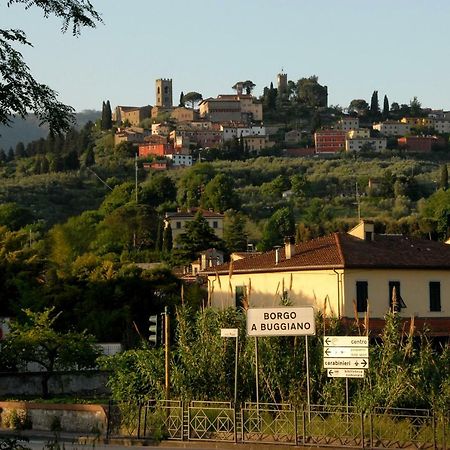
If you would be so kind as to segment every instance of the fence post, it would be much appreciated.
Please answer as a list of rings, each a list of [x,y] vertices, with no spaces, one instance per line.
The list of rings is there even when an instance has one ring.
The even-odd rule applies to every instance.
[[[233,414],[234,432],[234,442],[237,443],[237,430],[236,413],[236,403],[234,403]]]
[[[302,408],[303,426],[303,445],[306,445],[307,438],[306,435],[307,431],[306,430],[306,411]]]
[[[140,433],[141,417],[141,403],[139,403],[138,410],[138,421],[137,434],[137,438],[140,439]]]
[[[107,423],[106,432],[106,439],[108,442],[110,434],[110,429],[111,423],[110,425],[111,419],[111,400],[109,400],[108,403]]]
[[[435,412],[433,409],[432,414],[432,420],[433,438],[433,446],[434,450],[438,449],[437,448],[437,435],[436,424],[437,418],[435,414]]]
[[[361,431],[361,446],[364,450],[365,446],[365,438],[364,421],[364,411],[361,411],[360,419]]]
[[[297,414],[297,410],[298,409],[294,408],[294,424],[295,442],[296,447],[298,444],[298,431]]]
[[[149,403],[148,400],[144,406],[144,433],[143,431],[144,438],[146,437],[147,433],[147,415],[149,407]]]

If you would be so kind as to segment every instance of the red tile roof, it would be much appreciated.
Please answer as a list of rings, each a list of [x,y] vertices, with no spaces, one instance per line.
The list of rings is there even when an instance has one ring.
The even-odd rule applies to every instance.
[[[396,235],[375,235],[374,241],[366,241],[345,233],[336,233],[295,245],[295,253],[290,259],[286,259],[284,246],[279,249],[279,261],[276,265],[276,250],[234,261],[233,266],[233,273],[263,272],[312,270],[317,269],[371,268],[420,269],[439,269],[450,270],[450,245],[438,242]],[[229,274],[229,262],[220,266],[216,266],[214,272]]]
[[[195,217],[196,214],[199,210],[204,218],[223,218],[224,216],[223,214],[216,212],[208,210],[193,207],[188,210],[188,211],[166,212],[166,217],[169,218],[191,218]]]

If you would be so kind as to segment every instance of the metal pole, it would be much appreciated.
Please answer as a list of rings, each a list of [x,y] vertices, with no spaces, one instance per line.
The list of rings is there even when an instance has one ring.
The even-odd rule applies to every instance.
[[[306,361],[307,382],[307,402],[308,418],[310,421],[310,383],[309,362],[309,354],[308,337],[309,336],[305,335],[305,341]]]
[[[347,423],[349,420],[349,386],[348,379],[346,376],[345,380],[346,390],[346,407]]]
[[[169,373],[170,367],[169,368],[170,345],[170,336],[169,317],[168,308],[166,305],[164,314],[165,316],[164,327],[165,327],[164,331],[165,337],[164,336],[165,344],[165,386],[166,400],[169,400],[170,394],[170,388],[169,381],[170,377]]]
[[[138,155],[136,152],[135,157],[135,199],[137,205],[138,203]]]
[[[235,359],[235,377],[234,396],[234,403],[236,409],[237,399],[237,387],[238,367],[238,336],[236,336]]]
[[[259,370],[258,351],[258,339],[255,335],[255,361],[256,369],[255,373],[256,381],[256,397],[257,409],[259,415]]]

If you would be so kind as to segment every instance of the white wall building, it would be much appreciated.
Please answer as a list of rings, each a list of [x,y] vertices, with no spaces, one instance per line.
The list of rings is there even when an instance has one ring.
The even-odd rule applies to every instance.
[[[188,167],[192,166],[192,157],[191,155],[181,154],[167,154],[166,157],[171,160],[173,165],[176,166],[183,166]]]
[[[233,139],[234,137],[238,138],[248,136],[265,136],[266,131],[264,126],[243,127],[235,126],[227,126],[221,125],[220,129],[223,134],[223,141],[227,141]]]
[[[359,152],[364,147],[371,147],[375,151],[381,151],[386,149],[387,139],[385,138],[380,138],[360,137],[362,138],[346,139],[345,146],[346,151],[352,151]]]
[[[411,124],[394,121],[386,121],[382,122],[373,124],[372,128],[378,131],[385,136],[393,137],[396,136],[404,136],[409,133],[410,133],[411,129]]]

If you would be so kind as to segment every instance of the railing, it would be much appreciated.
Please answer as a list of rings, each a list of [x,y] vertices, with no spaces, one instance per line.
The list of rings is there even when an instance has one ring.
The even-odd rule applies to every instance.
[[[369,411],[362,411],[352,407],[314,405],[298,410],[289,404],[247,403],[236,409],[231,402],[217,402],[195,401],[186,404],[180,401],[152,401],[144,404],[122,403],[110,403],[108,417],[107,438],[122,437],[141,439],[203,441],[243,443],[262,443],[304,446],[356,448],[381,450],[386,449],[408,448],[423,450],[447,450],[447,441],[450,434],[450,421],[448,412],[444,414],[437,414],[429,410],[392,409],[374,408]]]

